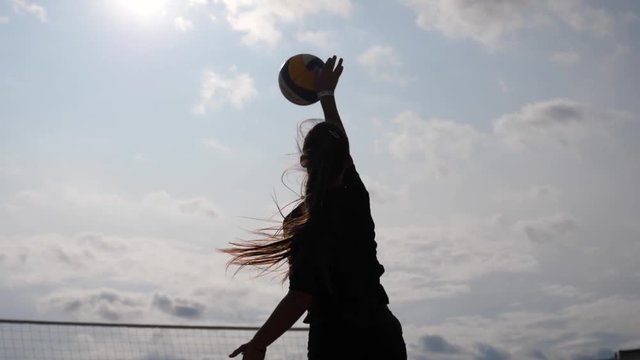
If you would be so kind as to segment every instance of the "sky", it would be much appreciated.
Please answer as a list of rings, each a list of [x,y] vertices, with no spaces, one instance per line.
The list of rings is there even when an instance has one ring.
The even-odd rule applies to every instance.
[[[410,359],[595,359],[609,357],[617,350],[640,347],[640,328],[634,315],[640,313],[640,191],[640,142],[640,46],[640,3],[633,1],[402,0],[306,2],[290,0],[98,0],[86,1],[0,0],[0,318],[217,325],[261,325],[288,288],[276,274],[256,278],[256,272],[225,269],[227,258],[216,250],[235,240],[251,238],[250,230],[279,221],[276,207],[295,199],[303,175],[297,164],[298,123],[323,116],[319,105],[297,106],[285,101],[276,82],[281,64],[292,54],[311,53],[325,59],[334,54],[344,58],[344,71],[335,95],[350,139],[354,161],[370,193],[379,260],[387,269],[381,280],[391,299],[390,307],[402,323]]]

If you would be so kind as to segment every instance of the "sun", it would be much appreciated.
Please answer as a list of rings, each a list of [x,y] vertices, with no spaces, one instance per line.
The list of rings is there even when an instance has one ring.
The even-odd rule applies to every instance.
[[[120,13],[133,21],[143,24],[150,24],[158,22],[167,16],[169,8],[169,0],[115,0],[113,3]]]

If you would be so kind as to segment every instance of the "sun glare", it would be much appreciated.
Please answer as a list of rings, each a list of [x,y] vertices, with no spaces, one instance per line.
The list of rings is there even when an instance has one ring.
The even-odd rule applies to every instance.
[[[143,24],[149,25],[160,21],[167,16],[169,3],[169,0],[116,0],[114,4],[119,12],[137,22]]]

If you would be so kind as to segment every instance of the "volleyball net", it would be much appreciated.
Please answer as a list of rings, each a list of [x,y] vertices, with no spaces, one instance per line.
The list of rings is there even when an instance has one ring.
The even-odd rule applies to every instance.
[[[15,320],[0,320],[0,359],[7,360],[214,360],[229,359],[228,355],[239,346],[251,339],[258,327],[155,325],[139,324],[89,323]],[[291,360],[306,359],[308,328],[292,328],[269,347],[266,356],[267,360]],[[241,354],[235,359],[242,359]]]

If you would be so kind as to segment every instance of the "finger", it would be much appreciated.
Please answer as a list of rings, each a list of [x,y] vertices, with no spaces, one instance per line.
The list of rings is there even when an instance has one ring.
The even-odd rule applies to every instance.
[[[333,70],[335,64],[336,58],[336,56],[331,56],[333,57],[328,58],[325,64],[325,68],[331,70]]]
[[[340,58],[336,67],[335,70],[336,75],[339,77],[343,70],[343,64],[342,66],[343,60],[344,59]]]
[[[232,352],[229,356],[229,357],[233,357],[232,358],[243,352],[244,352],[245,345],[241,345],[241,346]]]

